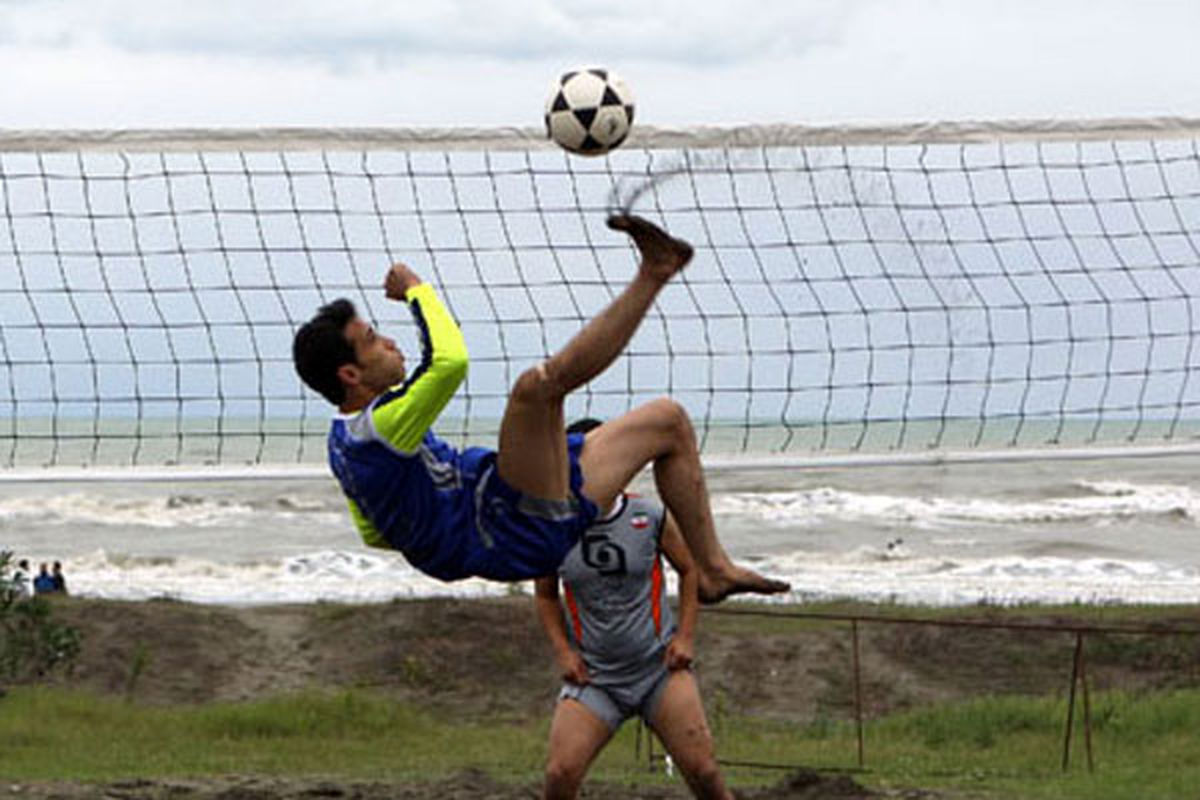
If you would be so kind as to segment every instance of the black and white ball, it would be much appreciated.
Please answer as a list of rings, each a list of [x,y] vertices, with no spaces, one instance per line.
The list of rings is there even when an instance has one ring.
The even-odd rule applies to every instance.
[[[601,155],[620,145],[628,135],[634,116],[634,101],[632,93],[621,78],[611,71],[601,68],[584,68],[564,73],[554,84],[545,106],[545,124],[548,137],[567,150],[582,155]]]

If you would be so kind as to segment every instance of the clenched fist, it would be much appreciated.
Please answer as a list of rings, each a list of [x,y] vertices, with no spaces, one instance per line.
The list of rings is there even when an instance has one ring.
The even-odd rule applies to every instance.
[[[393,264],[386,276],[384,284],[386,296],[393,300],[403,300],[406,293],[409,289],[422,283],[421,279],[404,263],[398,262]]]

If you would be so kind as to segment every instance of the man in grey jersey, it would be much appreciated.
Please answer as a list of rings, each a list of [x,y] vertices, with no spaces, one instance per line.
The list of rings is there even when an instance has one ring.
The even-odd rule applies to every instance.
[[[539,618],[551,641],[565,681],[551,726],[544,798],[574,798],[591,763],[626,718],[638,714],[653,728],[698,798],[731,799],[720,774],[696,681],[690,669],[693,657],[693,634],[698,609],[696,569],[679,529],[660,503],[623,493],[600,514],[563,561],[557,576],[537,579],[535,599]],[[676,626],[668,602],[661,556],[665,556],[679,574],[679,620]],[[583,419],[568,428],[568,433],[585,433],[601,423]],[[561,580],[567,617],[558,600]]]

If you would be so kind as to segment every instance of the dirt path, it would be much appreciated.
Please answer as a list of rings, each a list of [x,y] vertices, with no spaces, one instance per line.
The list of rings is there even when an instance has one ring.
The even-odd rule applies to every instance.
[[[245,648],[241,655],[239,668],[217,692],[217,699],[237,700],[258,697],[273,693],[286,693],[320,685],[321,679],[310,636],[312,610],[302,606],[279,606],[262,608],[232,610],[233,616],[247,631]]]

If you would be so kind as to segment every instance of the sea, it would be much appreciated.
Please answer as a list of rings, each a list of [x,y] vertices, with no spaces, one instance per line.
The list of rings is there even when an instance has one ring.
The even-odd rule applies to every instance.
[[[1011,605],[1035,603],[1170,604],[1200,603],[1200,455],[1000,463],[711,470],[707,480],[719,537],[734,559],[792,583],[792,592],[773,601],[813,601],[847,598],[877,602],[933,606]],[[84,597],[132,600],[167,598],[202,604],[253,605],[312,602],[376,603],[398,598],[498,596],[531,592],[530,584],[505,585],[478,580],[444,583],[419,574],[399,554],[363,547],[353,528],[342,495],[331,477],[296,479],[238,479],[195,482],[0,483],[0,547],[34,563],[62,561],[70,592]],[[649,495],[655,490],[648,473],[635,481],[630,490]]]

